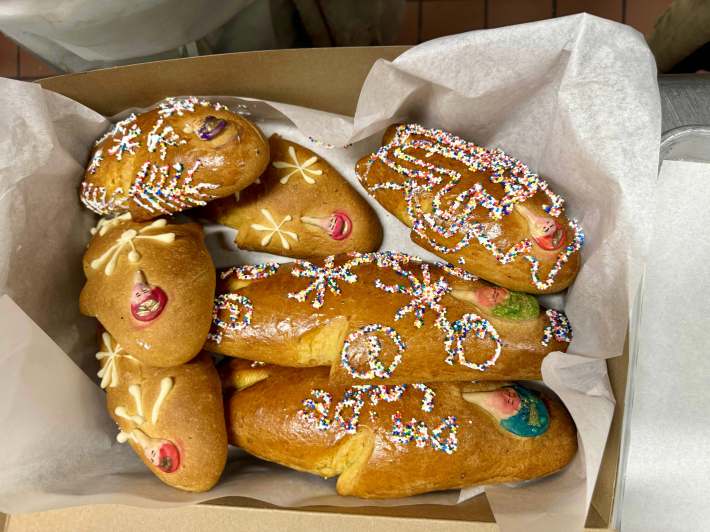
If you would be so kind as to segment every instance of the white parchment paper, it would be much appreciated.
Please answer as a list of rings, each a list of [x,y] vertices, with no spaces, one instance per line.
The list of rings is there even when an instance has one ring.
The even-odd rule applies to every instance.
[[[566,196],[568,214],[581,220],[587,236],[580,275],[565,297],[551,297],[551,302],[566,309],[576,333],[568,354],[552,353],[543,363],[544,382],[562,398],[578,426],[580,451],[570,467],[552,477],[518,486],[496,486],[485,489],[502,530],[581,530],[596,478],[614,406],[603,359],[622,353],[629,314],[649,242],[652,198],[657,166],[661,114],[654,62],[642,36],[630,28],[583,14],[555,20],[447,37],[416,46],[391,63],[382,60],[375,64],[364,84],[354,119],[278,103],[232,98],[219,98],[253,119],[267,134],[277,132],[318,152],[356,186],[354,161],[378,145],[383,128],[395,121],[409,120],[449,130],[481,144],[501,147],[546,177],[554,190]],[[238,455],[229,465],[221,483],[208,494],[189,494],[163,486],[137,461],[128,447],[114,443],[115,432],[105,414],[95,379],[93,322],[79,316],[77,300],[82,283],[81,257],[94,217],[80,206],[76,193],[91,142],[108,124],[107,120],[83,106],[30,84],[0,79],[0,295],[0,375],[0,511],[17,512],[102,502],[163,506],[189,503],[230,495],[242,495],[285,506],[334,505],[454,504],[480,492],[480,488],[428,495],[402,500],[373,502],[334,496],[334,483]],[[207,239],[218,266],[274,258],[263,254],[242,252],[230,245],[230,233],[210,226]],[[404,226],[375,204],[387,232],[383,247],[433,257],[410,242]],[[309,142],[308,136],[340,147],[331,149]]]

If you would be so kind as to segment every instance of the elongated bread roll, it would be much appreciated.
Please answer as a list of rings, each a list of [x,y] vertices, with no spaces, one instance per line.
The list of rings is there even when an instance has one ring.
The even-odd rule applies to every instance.
[[[461,383],[356,386],[350,387],[329,383],[328,369],[322,368],[295,369],[272,366],[252,368],[243,361],[234,361],[223,379],[237,389],[226,402],[229,441],[254,455],[292,468],[326,477],[339,476],[336,486],[338,494],[369,498],[403,497],[432,491],[526,480],[548,475],[565,467],[575,455],[577,444],[575,426],[560,401],[515,384],[495,382],[485,386]]]
[[[424,263],[412,256],[387,252],[329,257],[321,263],[304,262],[238,267],[222,272],[214,313],[213,326],[205,349],[222,354],[293,367],[331,366],[331,377],[335,383],[369,382],[386,383],[478,380],[539,379],[541,362],[548,352],[565,350],[571,338],[571,330],[565,314],[552,310],[542,311],[533,296],[495,287],[455,268]]]
[[[203,353],[187,364],[166,368],[152,368],[141,363],[127,352],[107,333],[103,333],[100,352],[96,354],[101,366],[99,374],[101,385],[107,391],[107,410],[120,429],[117,439],[120,443],[128,442],[149,469],[165,484],[187,491],[206,491],[213,487],[221,476],[227,457],[227,444],[222,395],[219,377],[210,356]]]
[[[584,241],[584,234],[579,224],[564,215],[563,199],[551,191],[547,183],[523,164],[499,150],[483,148],[441,130],[425,128],[416,124],[391,126],[385,133],[382,147],[357,163],[356,172],[364,188],[387,209],[410,228],[413,241],[448,261],[478,276],[508,289],[531,293],[554,293],[569,287],[580,267],[580,249]]]
[[[134,220],[142,221],[204,205],[213,199],[232,195],[255,181],[268,164],[269,156],[268,144],[256,126],[224,105],[210,102],[194,97],[164,99],[156,108],[137,115],[133,114],[116,124],[95,143],[81,186],[80,199],[86,207],[101,215],[131,213]]]
[[[208,218],[237,230],[236,242],[240,249],[269,252],[274,254],[298,258],[320,257],[353,251],[367,252],[376,250],[382,242],[382,228],[374,211],[352,186],[326,161],[310,150],[273,134],[269,140],[272,162],[256,183],[236,195],[209,203],[201,212]]]

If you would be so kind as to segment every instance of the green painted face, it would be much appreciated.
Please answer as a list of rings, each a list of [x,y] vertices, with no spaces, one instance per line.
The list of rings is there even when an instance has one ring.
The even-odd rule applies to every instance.
[[[522,321],[536,319],[540,312],[538,303],[536,298],[528,294],[510,291],[507,299],[502,303],[494,307],[491,312],[495,316],[506,319],[518,321]]]

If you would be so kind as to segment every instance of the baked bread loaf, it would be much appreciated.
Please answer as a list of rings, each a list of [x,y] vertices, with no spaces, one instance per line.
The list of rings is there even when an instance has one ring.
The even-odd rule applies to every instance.
[[[382,228],[373,209],[328,162],[304,147],[273,134],[269,141],[272,162],[257,183],[234,195],[210,203],[202,211],[207,218],[237,230],[236,243],[241,249],[266,252],[297,258],[313,258],[354,251],[368,252],[378,249],[382,240]]]
[[[153,368],[142,364],[122,348],[108,333],[104,332],[97,357],[100,363],[101,386],[106,390],[108,412],[119,427],[118,442],[128,442],[149,469],[165,484],[188,491],[207,491],[215,485],[223,471],[227,456],[227,439],[220,379],[210,356],[203,353],[188,363],[170,368]]]
[[[561,291],[571,284],[580,267],[580,250],[585,239],[579,223],[564,216],[563,199],[551,191],[547,183],[522,163],[510,157],[500,150],[483,148],[444,131],[409,124],[390,127],[385,133],[382,147],[357,163],[356,172],[363,186],[386,209],[411,228],[412,240],[445,260],[489,281],[511,290],[532,293],[551,293]]]
[[[130,221],[130,214],[99,222],[83,259],[83,267],[87,280],[80,296],[80,310],[84,315],[96,317],[122,347],[143,363],[152,366],[167,367],[180,365],[194,357],[201,349],[210,328],[215,286],[215,267],[203,241],[202,227],[197,224],[169,224],[163,219],[140,223]]]
[[[243,386],[225,401],[229,442],[260,458],[324,477],[339,477],[336,486],[338,494],[369,498],[392,498],[483,484],[514,482],[542,477],[564,468],[575,455],[577,442],[574,424],[563,405],[557,400],[519,385],[495,383],[485,386],[455,382],[428,384],[344,386],[330,383],[327,368],[295,369],[271,366],[252,368],[241,360],[232,364],[230,377],[224,380]]]
[[[330,257],[318,264],[302,261],[294,263],[236,267],[220,273],[212,330],[205,348],[216,353],[293,367],[331,366],[331,382],[341,384],[357,382],[395,383],[476,380],[508,380],[539,379],[542,359],[551,351],[565,351],[572,335],[568,321],[562,312],[541,309],[534,297],[493,286],[451,266],[427,264],[409,255],[385,252]]]
[[[254,124],[219,103],[213,103],[193,97],[181,98],[168,98],[158,104],[157,108],[137,115],[133,114],[116,124],[95,142],[81,187],[80,197],[85,206],[102,216],[130,212],[134,220],[142,221],[204,205],[210,200],[231,195],[255,181],[269,162],[268,144]]]

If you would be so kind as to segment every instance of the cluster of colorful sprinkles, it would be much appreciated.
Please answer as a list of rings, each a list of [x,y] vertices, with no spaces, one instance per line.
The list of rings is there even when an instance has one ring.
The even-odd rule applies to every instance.
[[[559,272],[570,256],[579,250],[585,241],[583,231],[575,220],[570,221],[570,226],[574,231],[574,239],[561,253],[545,280],[538,279],[539,261],[531,255],[532,241],[527,239],[519,242],[506,251],[499,250],[492,241],[486,224],[475,220],[474,211],[479,205],[488,211],[489,219],[499,220],[511,213],[515,205],[524,202],[539,192],[546,193],[549,203],[542,207],[550,216],[557,217],[563,212],[563,199],[549,189],[548,184],[521,162],[507,155],[501,149],[489,149],[479,146],[439,129],[427,129],[414,123],[398,127],[392,142],[381,147],[369,157],[365,172],[357,176],[372,195],[381,190],[397,190],[403,193],[413,230],[438,253],[449,254],[459,252],[476,240],[502,264],[509,264],[520,254],[531,263],[531,282],[542,291],[553,285]],[[465,165],[469,171],[490,173],[490,182],[500,184],[504,187],[504,196],[499,200],[487,192],[481,183],[476,183],[455,195],[454,189],[460,185],[466,186],[461,172],[428,162],[433,154]],[[401,182],[389,181],[368,185],[367,180],[370,167],[379,160],[404,178]],[[430,230],[443,239],[459,238],[453,246],[443,245],[430,235]],[[421,202],[424,197],[431,198],[431,208],[424,209]],[[411,154],[411,150],[425,150],[425,156],[421,158]]]
[[[405,254],[385,251],[376,253],[350,253],[345,263],[336,266],[334,256],[327,257],[321,266],[299,259],[291,270],[291,275],[311,279],[310,284],[300,291],[288,294],[289,298],[305,303],[312,293],[311,305],[317,310],[323,306],[327,289],[335,295],[341,294],[340,281],[351,285],[359,280],[354,270],[360,265],[374,264],[380,268],[391,269],[408,281],[408,285],[388,285],[376,278],[375,285],[386,293],[406,295],[411,301],[395,312],[394,320],[399,321],[409,314],[413,314],[415,327],[423,327],[425,313],[430,309],[436,316],[434,325],[444,333],[445,363],[452,365],[456,362],[471,369],[483,371],[495,365],[501,353],[502,341],[496,330],[489,321],[473,313],[464,314],[461,318],[452,322],[447,318],[447,309],[440,303],[443,296],[451,292],[451,287],[443,276],[433,280],[429,264],[423,263],[420,258]],[[350,333],[343,344],[340,358],[342,366],[353,378],[366,380],[390,378],[403,359],[406,344],[394,328],[373,322]],[[218,344],[222,341],[222,333],[235,332],[250,324],[253,308],[248,298],[240,295],[240,300],[233,299],[228,306],[217,298],[213,320],[213,334],[209,337]],[[278,265],[274,264],[234,267],[222,273],[222,279],[233,276],[241,280],[263,279],[272,275],[277,271]],[[493,352],[481,363],[473,362],[466,358],[464,343],[470,334],[482,340],[488,337],[494,344]],[[386,366],[380,357],[384,351],[380,335],[388,337],[396,348],[390,364]],[[367,369],[357,369],[353,364],[353,355],[363,343],[365,348]],[[451,265],[439,266],[444,272],[464,280],[475,280],[473,276]],[[229,323],[238,323],[240,327],[228,326],[219,317],[221,310],[230,311]],[[421,279],[409,267],[418,265],[421,272]],[[242,312],[237,303],[243,301],[247,309]],[[239,322],[240,316],[248,321]]]
[[[182,163],[160,166],[147,162],[142,165],[129,191],[129,195],[135,204],[151,213],[170,213],[193,207],[204,206],[213,196],[206,192],[220,187],[216,184],[204,182],[193,184],[193,177],[195,173],[201,166],[201,161],[197,160],[193,166],[186,172]]]
[[[408,389],[415,389],[423,393],[421,410],[428,413],[433,412],[435,392],[423,383],[407,385],[358,385],[348,388],[344,393],[342,398],[334,407],[332,417],[330,414],[333,398],[332,394],[322,389],[312,389],[310,396],[302,401],[303,408],[297,412],[297,416],[321,431],[337,430],[336,438],[339,439],[348,434],[355,434],[359,426],[361,413],[367,402],[371,406],[370,419],[374,421],[378,416],[374,409],[380,402],[393,403],[400,401]],[[399,410],[392,416],[393,426],[389,437],[394,443],[405,445],[414,440],[417,447],[426,447],[429,443],[433,449],[448,454],[454,453],[458,446],[457,433],[458,427],[456,416],[443,417],[440,425],[430,430],[426,423],[412,418],[410,422],[403,423]],[[449,434],[444,438],[445,433]]]
[[[252,265],[235,266],[221,272],[220,276],[222,280],[232,277],[241,280],[248,280],[248,281],[264,279],[269,277],[276,273],[280,265],[279,263],[273,262]]]
[[[391,377],[395,369],[402,362],[402,355],[406,346],[400,335],[392,328],[379,324],[369,324],[353,332],[344,341],[341,352],[341,364],[353,378],[369,380],[376,378],[386,379]],[[367,364],[369,369],[365,371],[359,371],[351,365],[351,346],[362,338],[367,343]],[[378,336],[371,333],[381,333],[389,337],[396,347],[396,352],[390,365],[386,367],[380,359],[382,351],[382,344]]]
[[[218,344],[222,342],[223,334],[230,334],[248,327],[251,323],[253,312],[253,306],[250,300],[246,297],[239,294],[231,293],[226,293],[218,296],[215,300],[212,317],[213,329],[208,335],[208,340],[212,341]],[[228,310],[228,321],[221,320],[220,315],[223,310]]]
[[[202,206],[213,197],[208,191],[220,187],[210,183],[192,184],[193,176],[202,163],[198,160],[191,169],[186,172],[182,164],[160,166],[147,162],[142,165],[132,185],[126,194],[120,187],[109,194],[107,188],[86,182],[82,183],[81,199],[86,207],[101,215],[125,211],[129,200],[151,213],[169,214],[175,211],[197,206]],[[172,126],[164,124],[166,118],[174,115],[182,116],[187,112],[194,112],[197,107],[210,107],[218,111],[228,109],[224,104],[210,102],[193,96],[184,98],[167,98],[158,105],[159,116],[151,129],[145,137],[145,143],[148,153],[158,151],[160,160],[166,160],[168,148],[188,143],[179,136]],[[137,114],[132,114],[115,124],[95,142],[95,149],[87,169],[88,174],[95,174],[105,157],[103,151],[121,161],[125,153],[134,154],[141,145],[143,132],[136,122]],[[105,149],[98,146],[111,137],[113,144]]]
[[[338,146],[333,145],[333,144],[322,141],[314,137],[310,136],[307,137],[309,141],[317,146],[322,147],[326,149],[333,149],[337,147]],[[344,149],[350,148],[352,146],[352,142],[341,147]]]
[[[572,328],[566,315],[562,312],[552,309],[548,309],[545,313],[551,323],[543,331],[542,346],[548,346],[553,337],[558,341],[570,343],[573,338]]]

